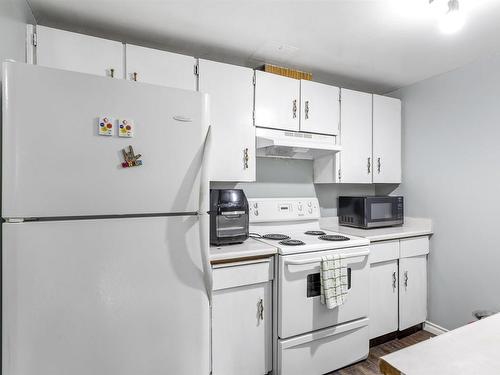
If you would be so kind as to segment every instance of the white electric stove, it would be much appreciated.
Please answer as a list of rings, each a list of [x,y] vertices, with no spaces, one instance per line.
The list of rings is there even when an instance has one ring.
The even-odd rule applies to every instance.
[[[276,264],[275,309],[274,364],[277,374],[286,375],[321,375],[361,360],[367,357],[369,348],[368,318],[369,304],[369,241],[363,238],[352,236],[346,236],[330,231],[321,229],[319,221],[320,211],[317,198],[266,198],[262,199],[249,199],[250,236],[278,248],[278,260]],[[348,271],[348,295],[344,304],[332,310],[328,310],[320,301],[320,279],[319,270],[322,257],[331,254],[341,254]]]

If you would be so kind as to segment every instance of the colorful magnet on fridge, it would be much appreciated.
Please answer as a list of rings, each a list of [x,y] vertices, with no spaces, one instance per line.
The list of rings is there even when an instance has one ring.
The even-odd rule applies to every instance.
[[[123,137],[130,138],[134,136],[134,124],[132,120],[128,119],[120,119],[119,124],[118,133],[119,137]]]
[[[108,136],[112,136],[113,134],[114,122],[115,122],[113,118],[107,117],[100,117],[98,123],[98,133],[99,135]]]
[[[141,154],[139,154],[135,155],[134,151],[132,146],[128,146],[128,150],[123,148],[122,153],[124,158],[124,162],[120,165],[124,168],[134,167],[143,165],[143,163],[141,159],[140,161]]]

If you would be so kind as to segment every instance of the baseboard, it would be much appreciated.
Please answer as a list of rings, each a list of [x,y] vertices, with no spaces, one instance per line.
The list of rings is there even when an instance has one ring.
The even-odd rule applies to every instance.
[[[448,332],[448,330],[442,327],[428,321],[425,321],[423,325],[423,330],[424,330],[433,334],[438,335]]]

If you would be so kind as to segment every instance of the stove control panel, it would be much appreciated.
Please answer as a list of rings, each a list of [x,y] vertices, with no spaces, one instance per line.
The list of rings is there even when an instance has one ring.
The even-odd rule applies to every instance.
[[[288,221],[311,220],[319,219],[320,213],[319,204],[317,198],[256,198],[248,199],[249,205],[249,222],[265,222]]]

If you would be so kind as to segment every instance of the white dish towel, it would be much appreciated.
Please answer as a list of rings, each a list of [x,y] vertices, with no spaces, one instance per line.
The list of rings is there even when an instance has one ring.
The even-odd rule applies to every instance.
[[[322,259],[320,269],[321,295],[321,303],[326,305],[327,309],[333,309],[343,304],[344,304],[347,295],[348,285],[347,267],[345,265],[343,261],[343,256],[339,254],[323,256]]]

